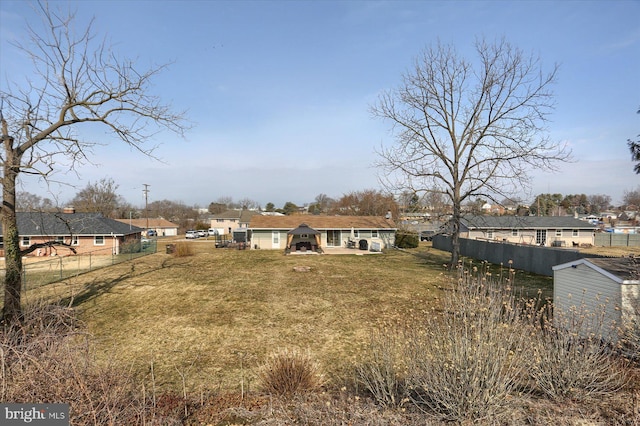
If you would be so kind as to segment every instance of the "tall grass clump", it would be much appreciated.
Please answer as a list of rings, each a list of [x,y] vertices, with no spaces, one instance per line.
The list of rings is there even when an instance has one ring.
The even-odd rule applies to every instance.
[[[184,257],[193,256],[195,252],[193,245],[185,242],[177,242],[172,253],[174,257]]]
[[[281,349],[270,355],[263,365],[259,368],[258,375],[259,380],[264,391],[270,394],[279,396],[290,397],[297,394],[314,391],[320,388],[322,384],[322,376],[318,365],[312,358],[308,352],[302,352],[296,349]]]
[[[553,400],[571,399],[576,400],[606,396],[621,389],[626,381],[626,370],[613,355],[610,343],[615,330],[606,321],[604,305],[596,312],[588,310],[583,303],[563,309],[556,303],[530,316],[534,320],[533,324],[537,329],[530,346],[531,358],[527,372],[532,380],[534,390]]]

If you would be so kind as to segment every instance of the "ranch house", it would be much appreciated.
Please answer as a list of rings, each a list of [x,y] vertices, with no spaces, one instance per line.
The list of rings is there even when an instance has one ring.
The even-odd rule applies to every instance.
[[[569,216],[496,216],[464,215],[461,221],[460,237],[470,239],[490,241],[500,241],[513,243],[553,247],[568,247],[594,244],[594,235],[597,227],[591,223]]]
[[[392,246],[395,242],[396,225],[393,220],[382,217],[366,216],[324,216],[306,215],[276,216],[256,215],[251,218],[249,226],[251,246],[253,248],[297,251],[301,249],[348,247],[371,250],[383,249]],[[310,231],[304,233],[305,228]]]
[[[50,242],[58,242],[66,245],[53,245],[40,248],[28,254],[30,256],[47,256],[72,254],[74,249],[77,254],[93,252],[92,253],[109,255],[118,254],[129,244],[133,244],[140,241],[143,229],[111,219],[105,217],[98,213],[76,213],[71,209],[67,209],[63,212],[17,212],[18,231],[20,242],[20,249],[26,249],[35,244],[42,244]],[[4,257],[4,248],[3,245],[0,249],[0,254]]]

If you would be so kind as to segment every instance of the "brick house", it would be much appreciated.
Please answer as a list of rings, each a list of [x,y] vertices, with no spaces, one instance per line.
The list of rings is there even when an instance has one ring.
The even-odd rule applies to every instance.
[[[71,210],[65,210],[65,212],[17,212],[18,231],[20,240],[20,249],[25,250],[35,244],[41,244],[54,241],[69,245],[54,245],[40,248],[28,254],[30,256],[65,255],[72,253],[71,247],[79,254],[92,252],[106,255],[119,254],[126,245],[140,242],[143,229],[111,219],[105,217],[98,213],[76,213]],[[4,248],[0,238],[0,255],[4,257]]]

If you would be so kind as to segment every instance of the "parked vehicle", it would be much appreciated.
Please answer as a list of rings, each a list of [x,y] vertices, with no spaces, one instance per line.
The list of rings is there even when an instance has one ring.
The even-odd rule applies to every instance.
[[[208,236],[214,236],[218,235],[218,231],[216,229],[210,228],[212,229],[208,229]]]
[[[432,241],[433,238],[436,234],[436,232],[431,230],[425,230],[427,231],[422,231],[420,234],[420,240],[423,241]]]
[[[148,230],[147,231],[147,237],[153,237],[157,236],[157,232],[154,230],[150,229]]]
[[[199,237],[206,237],[208,235],[207,230],[198,230],[197,232]]]
[[[193,230],[188,230],[185,237],[188,239],[194,239],[199,238],[199,235],[197,231]]]

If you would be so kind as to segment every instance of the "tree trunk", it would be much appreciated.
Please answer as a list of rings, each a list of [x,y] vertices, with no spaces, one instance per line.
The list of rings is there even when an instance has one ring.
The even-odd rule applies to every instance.
[[[3,243],[5,255],[5,282],[3,316],[5,323],[10,323],[19,319],[21,315],[22,260],[20,251],[16,212],[16,181],[19,170],[19,161],[13,149],[13,138],[9,136],[4,127],[2,137],[4,144],[6,159],[3,169],[2,186],[2,197],[1,215],[3,238]]]
[[[460,258],[460,244],[459,237],[460,231],[461,213],[461,209],[460,202],[453,202],[453,215],[451,224],[452,228],[451,238],[452,248],[451,254],[450,269],[452,270],[456,268]]]

